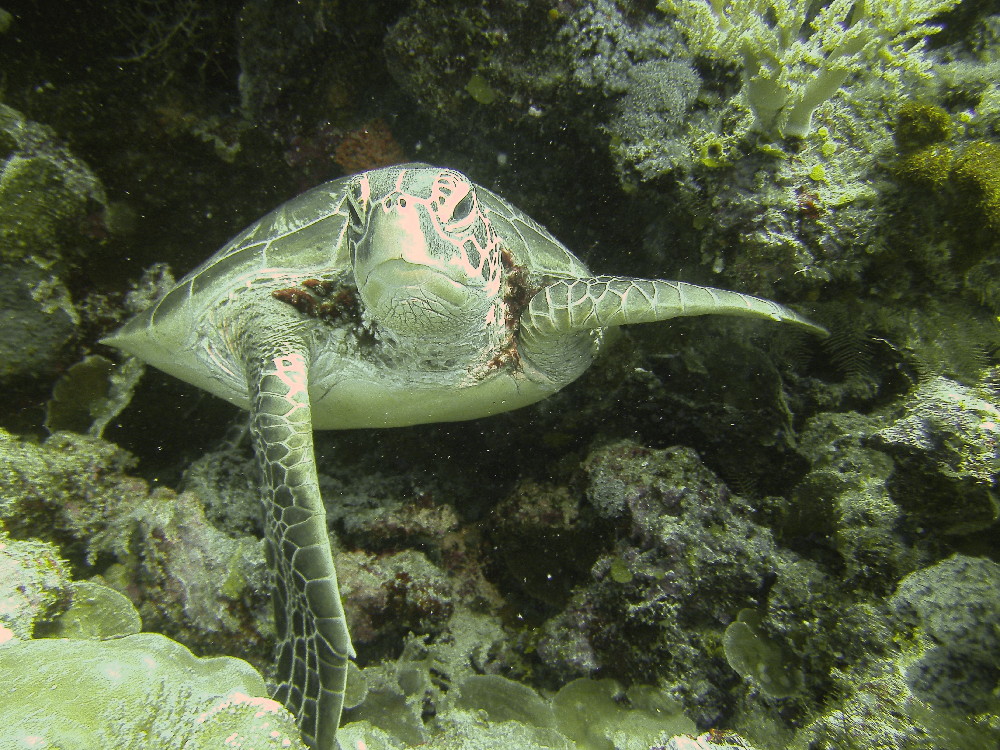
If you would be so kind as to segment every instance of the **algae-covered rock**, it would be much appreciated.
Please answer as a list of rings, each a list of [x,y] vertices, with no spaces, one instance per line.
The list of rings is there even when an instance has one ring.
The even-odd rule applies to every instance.
[[[53,544],[34,540],[24,541],[13,540],[0,530],[0,643],[12,637],[30,639],[35,623],[58,612],[69,602],[71,589],[68,568]]]
[[[0,104],[0,326],[6,335],[0,339],[0,380],[18,376],[34,376],[55,370],[67,345],[79,327],[79,315],[64,282],[70,267],[92,247],[108,236],[104,218],[108,200],[99,180],[83,162],[74,156],[49,128],[29,120],[12,108]]]
[[[706,725],[714,725],[730,703],[727,681],[735,684],[739,677],[727,666],[718,646],[724,628],[741,609],[756,606],[755,592],[765,589],[782,560],[769,529],[753,521],[750,503],[733,493],[704,464],[693,450],[679,446],[657,451],[630,441],[621,441],[593,449],[583,465],[589,478],[586,499],[619,535],[613,548],[603,552],[591,568],[591,580],[578,586],[563,610],[543,623],[536,652],[547,670],[561,680],[593,674],[594,670],[634,681],[651,674],[674,686],[691,718]]]
[[[906,402],[903,416],[878,434],[878,441],[900,453],[925,453],[940,473],[958,480],[990,486],[995,482],[1000,466],[1000,408],[996,394],[981,392],[945,377],[934,377],[921,384]]]
[[[70,367],[67,371],[56,383],[53,389],[53,398],[47,403],[45,424],[48,431],[70,430],[83,433],[87,431],[94,419],[94,406],[106,396],[109,375],[113,371],[114,363],[107,359],[98,355],[92,355]]]
[[[1000,645],[996,624],[1000,619],[1000,605],[995,594],[1000,584],[1000,566],[991,560],[958,554],[905,576],[892,596],[867,611],[864,621],[869,633],[854,625],[854,644],[847,643],[840,653],[854,666],[849,670],[830,670],[837,686],[787,747],[847,750],[929,750],[997,747],[1000,739],[1000,705],[996,693]],[[856,619],[849,608],[841,608],[837,618]]]
[[[847,579],[868,588],[887,592],[899,577],[913,568],[913,552],[905,543],[898,529],[902,513],[889,488],[895,467],[889,456],[870,447],[870,437],[883,425],[878,419],[851,412],[817,414],[807,422],[800,436],[797,449],[813,466],[794,490],[791,511],[783,525],[786,533],[798,536],[813,534],[832,546],[841,557]]]
[[[786,747],[796,750],[932,750],[951,749],[974,750],[997,747],[1000,736],[996,714],[965,715],[946,710],[939,710],[921,700],[910,691],[904,674],[895,660],[879,660],[856,672],[842,677],[840,689],[845,695],[826,704],[822,713],[811,718]]]
[[[0,329],[5,333],[0,339],[0,381],[19,376],[39,376],[54,371],[76,331],[77,315],[64,285],[52,272],[32,261],[11,264],[0,262]],[[6,210],[0,195],[0,213]]]
[[[39,537],[59,544],[67,556],[95,563],[110,556],[121,564],[112,586],[130,592],[147,628],[185,639],[186,643],[254,658],[269,653],[266,611],[266,569],[260,541],[250,536],[231,537],[211,524],[205,516],[202,500],[191,492],[177,493],[163,487],[151,491],[144,481],[126,474],[135,461],[128,453],[101,439],[65,432],[54,435],[41,444],[20,440],[0,430],[0,516],[14,535]]]
[[[0,260],[10,262],[37,255],[57,260],[62,257],[64,241],[69,233],[76,240],[84,239],[94,228],[85,221],[90,215],[103,213],[107,202],[103,187],[88,167],[71,153],[51,129],[29,120],[12,108],[0,104],[0,128],[8,153],[0,153],[0,234]],[[79,250],[79,241],[70,245],[75,252]]]
[[[4,728],[1,749],[28,748],[70,750],[139,747],[149,750],[204,749],[225,747],[258,748],[302,748],[292,716],[276,702],[262,697],[266,690],[261,676],[248,663],[229,657],[197,658],[183,646],[159,634],[139,634],[108,641],[53,639],[12,642],[0,647],[0,673],[4,674],[5,696],[0,705],[0,723]]]
[[[130,507],[148,491],[145,482],[126,476],[125,471],[135,466],[135,458],[111,443],[70,433],[57,433],[42,444],[20,438],[0,429],[0,517],[13,535],[21,537],[32,536],[63,544],[67,539],[84,540],[105,527],[107,518],[119,506]]]
[[[900,415],[874,435],[873,443],[893,456],[897,464],[900,504],[922,523],[951,535],[963,535],[989,528],[1000,519],[1000,505],[993,491],[1000,471],[1000,399],[992,387],[969,387],[949,378],[933,377],[921,383],[904,402]]]
[[[995,693],[1000,680],[1000,602],[997,596],[1000,585],[1000,565],[988,559],[956,554],[946,560],[915,572],[904,578],[890,601],[908,641],[915,642],[916,657],[904,669],[906,680],[912,692],[932,706],[971,712],[1000,711],[1000,697]]]

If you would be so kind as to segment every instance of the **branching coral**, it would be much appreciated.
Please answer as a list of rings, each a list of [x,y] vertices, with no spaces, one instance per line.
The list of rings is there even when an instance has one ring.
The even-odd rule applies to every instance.
[[[922,54],[927,36],[939,30],[927,20],[958,5],[959,0],[782,0],[663,0],[657,6],[674,15],[695,53],[720,62],[740,66],[744,82],[743,96],[754,117],[754,128],[766,134],[784,137],[807,135],[814,110],[837,93],[852,74],[868,71],[898,87],[905,72],[925,76],[930,61]]]

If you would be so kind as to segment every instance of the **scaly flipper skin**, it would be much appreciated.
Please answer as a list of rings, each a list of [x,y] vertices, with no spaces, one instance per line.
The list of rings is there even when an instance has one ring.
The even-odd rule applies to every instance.
[[[661,321],[676,317],[718,314],[755,317],[797,324],[817,334],[826,335],[826,330],[787,307],[769,300],[736,292],[680,282],[604,275],[591,278],[560,280],[543,288],[530,301],[522,323],[523,329],[544,334]]]
[[[736,292],[682,282],[602,275],[602,276],[557,280],[538,291],[530,300],[520,319],[519,350],[521,357],[540,372],[562,373],[568,381],[583,372],[592,362],[598,340],[579,336],[580,332],[631,324],[657,322],[677,317],[717,314],[763,318],[798,325],[817,335],[827,336],[827,331],[789,308],[769,300]]]
[[[277,635],[277,685],[273,696],[296,714],[303,739],[316,750],[337,750],[336,734],[342,708],[348,660],[354,656],[343,611],[313,455],[312,419],[308,393],[308,365],[301,347],[289,344],[252,357],[247,366],[251,391],[251,432],[263,479],[266,536],[270,568],[274,571],[274,607]]]

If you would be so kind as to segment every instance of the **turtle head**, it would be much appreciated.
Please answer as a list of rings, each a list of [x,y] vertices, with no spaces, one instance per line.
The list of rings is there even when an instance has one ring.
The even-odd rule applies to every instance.
[[[499,316],[502,325],[502,268],[499,238],[477,198],[475,186],[462,174],[451,170],[417,166],[384,168],[361,174],[350,191],[353,268],[358,290],[367,310],[379,324],[399,335],[459,335],[475,327],[482,329]]]

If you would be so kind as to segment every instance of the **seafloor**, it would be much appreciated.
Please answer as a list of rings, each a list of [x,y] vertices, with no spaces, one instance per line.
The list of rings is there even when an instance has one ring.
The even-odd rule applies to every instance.
[[[1000,17],[992,0],[730,0],[373,0],[169,0],[0,2],[0,725],[0,749],[301,747],[291,717],[265,694],[274,637],[254,460],[239,410],[97,343],[250,222],[305,189],[345,174],[409,160],[456,167],[543,223],[597,273],[683,280],[771,297],[829,328],[825,341],[767,322],[700,317],[625,329],[580,380],[536,406],[474,422],[317,434],[316,454],[357,661],[340,738],[343,748],[695,748],[973,750],[1000,747],[1000,360]]]

